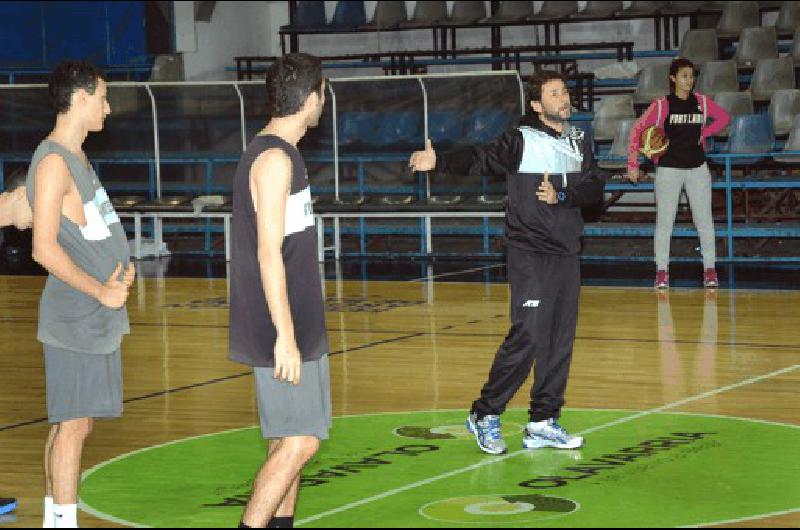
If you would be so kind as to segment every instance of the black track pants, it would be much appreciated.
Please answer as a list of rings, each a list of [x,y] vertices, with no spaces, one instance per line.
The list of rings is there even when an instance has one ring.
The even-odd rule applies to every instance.
[[[507,263],[511,297],[511,329],[497,352],[487,381],[482,390],[480,399],[474,402],[471,410],[480,416],[502,414],[509,402],[524,382],[535,363],[534,382],[531,394],[530,420],[537,421],[559,417],[568,378],[576,329],[580,287],[579,257],[536,254],[509,246],[507,253]]]

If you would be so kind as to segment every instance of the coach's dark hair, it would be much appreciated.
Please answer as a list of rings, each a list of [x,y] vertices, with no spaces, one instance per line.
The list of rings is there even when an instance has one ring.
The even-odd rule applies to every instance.
[[[526,111],[531,112],[530,107],[530,103],[534,101],[540,102],[542,97],[542,89],[543,85],[550,81],[557,80],[563,81],[566,85],[567,80],[565,76],[559,72],[551,70],[541,70],[531,75],[527,85],[527,106]]]
[[[322,68],[320,60],[314,56],[302,53],[293,53],[278,58],[270,67],[266,75],[266,85],[268,112],[271,117],[284,117],[297,113],[302,107],[309,95],[313,92],[321,95],[322,83]]]
[[[87,61],[63,61],[57,65],[50,75],[48,85],[48,90],[52,105],[58,114],[65,113],[70,109],[72,94],[79,89],[84,89],[90,94],[94,94],[100,79],[104,79],[102,71]]]
[[[675,92],[675,84],[670,77],[677,76],[677,73],[682,69],[687,67],[691,67],[694,73],[696,72],[696,68],[693,62],[686,58],[682,57],[678,57],[672,61],[669,71],[669,80],[670,92],[673,93]]]

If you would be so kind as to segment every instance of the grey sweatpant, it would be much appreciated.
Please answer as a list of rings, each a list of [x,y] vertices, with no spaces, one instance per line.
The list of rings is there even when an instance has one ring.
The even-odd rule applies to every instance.
[[[655,185],[657,216],[655,235],[655,262],[658,270],[668,270],[671,238],[681,191],[685,187],[690,204],[693,220],[698,232],[703,260],[704,268],[714,268],[716,259],[714,226],[711,199],[711,177],[707,164],[693,169],[682,169],[657,167]]]

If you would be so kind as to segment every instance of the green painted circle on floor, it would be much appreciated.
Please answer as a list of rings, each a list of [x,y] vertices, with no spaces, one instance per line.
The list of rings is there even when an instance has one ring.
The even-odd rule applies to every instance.
[[[449,411],[370,415],[335,418],[331,436],[303,473],[303,484],[296,521],[305,526],[365,527],[384,526],[428,527],[477,526],[559,527],[590,526],[643,527],[695,525],[742,519],[800,509],[799,460],[800,427],[731,417],[670,413],[639,415],[631,411],[595,410],[567,410],[561,422],[573,433],[588,431],[586,447],[578,451],[522,450],[520,428],[525,421],[525,410],[509,410],[504,416],[504,433],[511,452],[501,458],[482,454],[462,426],[464,411]],[[183,440],[123,455],[85,472],[81,490],[82,509],[115,522],[158,527],[234,527],[239,521],[250,490],[250,482],[264,460],[265,446],[257,428],[247,428]]]
[[[564,516],[578,509],[577,503],[568,499],[538,494],[510,494],[508,495],[480,495],[447,499],[431,503],[420,508],[419,513],[428,519],[450,525],[473,524],[484,526],[489,525],[522,525],[527,526],[546,520]]]

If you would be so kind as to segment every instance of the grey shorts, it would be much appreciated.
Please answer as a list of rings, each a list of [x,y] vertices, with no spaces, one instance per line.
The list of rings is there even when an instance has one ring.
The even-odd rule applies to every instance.
[[[119,418],[122,414],[122,379],[121,354],[119,349],[112,353],[100,355],[76,352],[58,348],[45,344],[44,348],[48,421],[53,424],[79,418]]]
[[[327,440],[332,418],[330,392],[330,381],[328,356],[326,355],[316,361],[303,362],[301,371],[300,382],[297,386],[287,382],[282,382],[274,378],[274,368],[255,368],[256,391],[261,429],[264,439],[276,439],[295,436],[314,436],[321,440]]]

